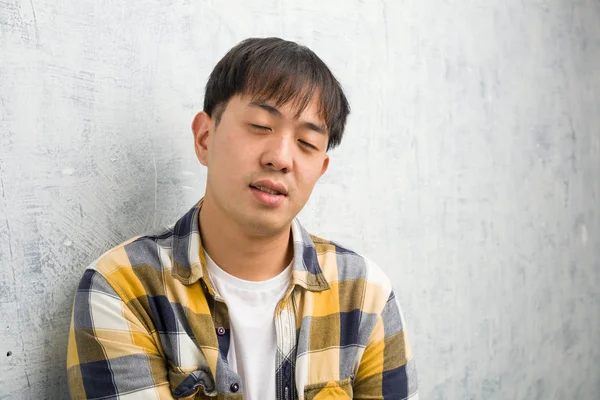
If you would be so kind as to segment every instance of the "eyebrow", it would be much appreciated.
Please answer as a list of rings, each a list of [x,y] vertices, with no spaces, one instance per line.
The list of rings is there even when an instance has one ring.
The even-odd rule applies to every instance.
[[[276,117],[281,118],[283,114],[275,107],[266,103],[258,101],[253,101],[249,103],[249,106],[257,107],[262,109],[266,111],[270,114]],[[325,126],[321,124],[317,124],[312,122],[305,121],[301,123],[302,127],[307,129],[312,130],[321,134],[327,135],[327,130]]]

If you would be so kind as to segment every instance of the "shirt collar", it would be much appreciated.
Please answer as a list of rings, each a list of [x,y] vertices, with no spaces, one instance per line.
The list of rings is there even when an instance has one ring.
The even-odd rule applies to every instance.
[[[199,223],[200,211],[203,201],[202,199],[177,221],[173,227],[172,238],[173,236],[171,260],[172,266],[171,274],[185,285],[190,285],[207,276],[206,262],[200,236]],[[295,218],[292,222],[293,250],[294,257],[292,275],[292,284],[300,286],[307,290],[314,291],[322,291],[330,288],[320,266],[312,237]]]

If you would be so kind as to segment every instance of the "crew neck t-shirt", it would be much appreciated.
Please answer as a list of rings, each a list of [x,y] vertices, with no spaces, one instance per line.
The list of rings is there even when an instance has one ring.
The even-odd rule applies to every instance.
[[[289,285],[293,261],[279,275],[264,281],[247,281],[231,275],[223,270],[204,252],[207,267],[212,285],[219,295],[223,298],[227,305],[230,319],[230,344],[227,358],[231,369],[240,375],[245,399],[254,400],[272,399],[276,398],[276,354],[277,348],[276,333],[274,321],[274,312],[277,305],[284,295]]]

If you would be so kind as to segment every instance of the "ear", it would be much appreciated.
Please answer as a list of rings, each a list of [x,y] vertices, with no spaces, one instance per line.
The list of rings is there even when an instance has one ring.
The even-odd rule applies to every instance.
[[[328,168],[329,162],[329,159],[330,161],[329,155],[325,154],[325,159],[324,157],[322,168],[321,170],[320,177],[324,175]]]
[[[209,136],[212,121],[210,116],[206,112],[202,111],[197,114],[194,118],[191,126],[194,138],[194,145],[196,154],[198,159],[203,166],[208,166],[208,158]]]

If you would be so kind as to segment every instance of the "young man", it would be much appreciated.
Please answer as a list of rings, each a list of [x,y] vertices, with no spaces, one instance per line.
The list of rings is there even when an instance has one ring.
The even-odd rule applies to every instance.
[[[349,108],[341,87],[325,64],[308,48],[276,38],[244,40],[227,53],[208,78],[203,109],[192,122],[195,150],[199,161],[208,168],[205,197],[172,226],[159,233],[133,238],[104,254],[85,271],[76,294],[68,346],[68,382],[73,399],[195,399],[204,398],[270,400],[349,398],[362,399],[417,399],[415,371],[400,309],[389,281],[380,268],[367,259],[335,243],[307,233],[295,218],[305,205],[317,180],[326,172],[329,161],[326,151],[340,144]]]

